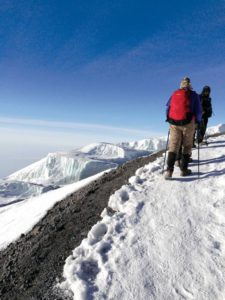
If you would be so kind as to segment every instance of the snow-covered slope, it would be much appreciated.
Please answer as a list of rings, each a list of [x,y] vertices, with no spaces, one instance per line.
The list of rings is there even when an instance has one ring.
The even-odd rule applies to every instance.
[[[87,154],[89,157],[101,159],[114,160],[118,161],[119,160],[129,160],[136,157],[140,155],[144,155],[149,153],[146,152],[138,152],[135,150],[147,150],[145,149],[138,149],[134,150],[130,147],[125,145],[125,143],[120,145],[118,143],[118,145],[107,143],[94,143],[96,144],[91,144],[84,147],[79,150],[79,152]]]
[[[221,133],[225,133],[225,124],[219,124],[219,125],[207,128],[207,134],[210,135]]]
[[[11,180],[15,180],[35,183],[42,184],[52,184],[63,185],[78,181],[87,177],[108,169],[116,167],[118,165],[108,160],[109,161],[104,161],[96,159],[91,159],[87,156],[83,156],[78,153],[74,153],[74,155],[67,153],[50,153],[43,159],[11,175],[6,179]]]
[[[61,185],[68,184],[72,182],[75,182],[98,173],[107,169],[114,168],[120,163],[121,163],[136,157],[149,154],[147,151],[139,151],[107,143],[99,143],[97,144],[92,144],[82,148],[79,150],[75,150],[68,153],[50,153],[43,159],[19,171],[14,173],[7,178],[9,180],[15,180],[43,184],[54,184]]]
[[[166,141],[167,137],[161,137],[159,138],[154,138],[146,139],[138,141],[135,141],[127,143],[121,143],[122,146],[125,146],[133,149],[140,150],[145,150],[150,152],[154,152],[159,151],[165,148],[166,144]]]
[[[116,145],[108,143],[97,143],[95,144],[88,145],[78,150],[74,150],[67,153],[60,152],[47,154],[47,156],[39,161],[32,164],[27,167],[12,174],[0,182],[0,205],[12,202],[33,196],[36,196],[50,189],[55,189],[56,187],[76,182],[108,169],[116,168],[120,164],[137,157],[150,154],[148,151],[131,149],[124,146]]]
[[[163,157],[136,171],[136,175],[129,179],[130,184],[124,186],[109,198],[109,205],[115,212],[113,216],[104,210],[102,214],[102,220],[95,225],[81,244],[66,261],[64,272],[65,281],[59,286],[75,300],[98,299],[130,300],[134,299],[151,300],[170,300],[191,299],[200,300],[225,299],[225,199],[225,136],[210,138],[208,147],[200,146],[200,175],[198,179],[197,150],[192,151],[194,162],[190,164],[193,174],[188,177],[180,177],[179,168],[175,169],[173,180],[167,182],[161,174],[163,162]]]
[[[31,183],[23,181],[7,180],[3,180],[1,181],[0,182],[0,207],[20,201],[30,197],[39,195],[41,194],[58,188],[58,186],[49,185],[45,186],[41,184]]]
[[[93,181],[99,178],[108,171],[104,171],[88,178],[82,180],[78,182],[71,184],[65,186],[45,193],[36,197],[33,197],[20,202],[18,201],[12,205],[0,205],[0,250],[4,249],[11,243],[19,238],[21,234],[25,234],[31,230],[36,223],[43,218],[52,207],[58,202],[64,199],[69,195],[73,193],[87,185]]]

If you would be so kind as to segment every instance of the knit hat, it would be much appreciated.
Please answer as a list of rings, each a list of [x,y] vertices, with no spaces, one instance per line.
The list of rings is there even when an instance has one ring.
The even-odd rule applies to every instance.
[[[211,90],[212,89],[208,86],[204,86],[201,94],[202,94],[207,91],[210,95]]]
[[[183,89],[183,88],[187,88],[191,90],[192,88],[190,81],[190,78],[186,77],[184,77],[180,84],[180,88]]]

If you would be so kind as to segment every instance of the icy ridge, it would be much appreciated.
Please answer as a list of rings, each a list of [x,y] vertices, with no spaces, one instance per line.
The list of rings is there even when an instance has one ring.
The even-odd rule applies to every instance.
[[[112,168],[116,167],[116,164],[109,161],[105,161],[90,159],[86,157],[75,156],[73,157],[56,153],[49,153],[47,157],[38,162],[11,175],[6,180],[16,180],[35,183],[42,184],[52,184],[63,185],[78,181],[102,171]]]
[[[122,146],[124,146],[137,150],[145,150],[150,152],[154,152],[159,151],[165,148],[166,142],[167,137],[158,137],[160,138],[155,138],[145,139],[138,141],[129,142],[125,143],[121,143]]]
[[[150,152],[143,150],[136,150],[129,148],[107,143],[96,143],[84,147],[80,149],[67,152],[50,153],[44,158],[12,174],[0,182],[0,205],[12,202],[16,200],[27,198],[32,196],[36,196],[56,186],[61,186],[76,182],[89,177],[106,170],[114,168],[127,161],[141,156],[148,155]]]

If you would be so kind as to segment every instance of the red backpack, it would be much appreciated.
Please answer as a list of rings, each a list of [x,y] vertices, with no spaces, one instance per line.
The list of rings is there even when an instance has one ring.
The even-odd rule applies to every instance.
[[[188,90],[183,89],[179,89],[175,91],[171,97],[167,121],[171,124],[176,125],[183,125],[188,124],[192,120],[193,114],[191,113],[190,106],[190,91]]]

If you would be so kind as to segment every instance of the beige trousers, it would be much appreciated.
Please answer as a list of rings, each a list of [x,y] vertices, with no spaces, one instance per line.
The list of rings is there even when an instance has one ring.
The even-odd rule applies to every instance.
[[[194,121],[191,122],[191,123],[181,126],[174,125],[170,125],[170,131],[169,148],[169,152],[171,152],[178,153],[181,146],[182,146],[182,153],[191,155],[192,148],[193,142],[193,138],[195,127]]]

